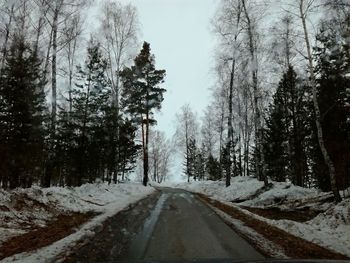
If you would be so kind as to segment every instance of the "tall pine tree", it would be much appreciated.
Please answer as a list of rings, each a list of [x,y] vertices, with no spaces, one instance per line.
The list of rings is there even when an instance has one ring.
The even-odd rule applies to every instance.
[[[122,71],[120,75],[122,79],[123,86],[121,103],[124,108],[125,112],[132,116],[134,121],[138,123],[141,127],[142,133],[143,159],[143,183],[146,187],[148,180],[149,161],[148,159],[149,131],[150,125],[157,123],[153,117],[154,110],[160,110],[163,99],[164,89],[160,87],[160,84],[164,82],[165,74],[165,70],[157,70],[155,67],[155,59],[151,52],[149,43],[144,42],[143,47],[140,52],[134,60],[134,65],[129,68],[127,67]]]

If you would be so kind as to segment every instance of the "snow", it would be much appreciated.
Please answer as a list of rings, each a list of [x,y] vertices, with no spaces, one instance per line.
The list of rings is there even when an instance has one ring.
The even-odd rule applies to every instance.
[[[254,178],[248,177],[236,177],[231,180],[231,186],[226,188],[225,182],[219,181],[205,181],[176,184],[177,187],[193,192],[205,194],[212,198],[223,202],[240,210],[246,214],[275,226],[291,234],[350,257],[350,201],[349,197],[338,204],[326,200],[333,194],[329,193],[322,193],[315,189],[309,189],[295,186],[287,182],[283,183],[273,182],[273,187],[267,191],[258,192],[263,186],[263,182],[260,182]],[[276,220],[268,219],[250,212],[242,208],[242,206],[265,208],[277,207],[281,210],[287,210],[291,211],[305,207],[322,212],[312,219],[303,223],[290,220]],[[236,200],[244,201],[237,204],[231,202]]]
[[[238,199],[243,199],[247,198],[252,195],[263,186],[263,182],[261,182],[251,177],[234,177],[231,181],[231,186],[225,188],[225,182],[221,181],[196,181],[188,183],[184,183],[176,184],[175,187],[181,188],[191,192],[202,193],[208,195],[214,199],[226,201],[232,201]]]
[[[215,199],[225,201],[245,201],[240,204],[253,207],[264,207],[275,204],[276,202],[284,200],[285,201],[305,198],[307,197],[311,198],[319,194],[317,190],[313,189],[308,189],[292,185],[291,183],[287,182],[285,183],[273,182],[273,188],[259,195],[255,198],[251,200],[246,200],[251,198],[258,191],[264,187],[264,183],[252,177],[235,177],[231,179],[231,184],[229,187],[225,187],[225,181],[200,181],[188,183],[181,183],[174,186],[193,192],[202,193]]]
[[[74,233],[48,246],[29,253],[23,253],[12,256],[2,260],[1,262],[40,262],[55,261],[64,256],[64,254],[72,248],[78,243],[87,242],[102,225],[105,220],[134,203],[153,193],[156,190],[152,187],[145,187],[137,183],[111,184],[100,183],[96,184],[86,184],[79,187],[71,188],[63,188],[59,187],[43,188],[35,187],[28,189],[16,189],[12,191],[8,191],[0,190],[0,243],[13,236],[26,232],[31,225],[28,222],[37,226],[42,226],[56,215],[65,212],[94,212],[99,214],[83,225]],[[21,200],[21,207],[18,207],[18,200]]]
[[[348,199],[330,208],[325,212],[320,214],[313,219],[304,223],[297,222],[289,220],[273,220],[267,219],[254,215],[254,217],[258,217],[268,223],[276,226],[279,228],[304,239],[345,255],[350,256],[350,200]]]

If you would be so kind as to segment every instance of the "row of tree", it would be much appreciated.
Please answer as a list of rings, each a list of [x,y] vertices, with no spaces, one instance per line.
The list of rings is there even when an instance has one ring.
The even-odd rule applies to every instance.
[[[219,47],[216,52],[217,85],[213,90],[213,100],[205,111],[200,126],[193,112],[188,105],[183,107],[178,115],[177,141],[182,147],[185,158],[185,174],[190,178],[198,179],[207,178],[225,179],[228,187],[232,176],[242,176],[253,175],[265,182],[265,187],[269,187],[269,178],[278,181],[290,180],[297,185],[305,187],[318,187],[325,191],[332,190],[336,199],[340,200],[339,190],[345,189],[350,186],[350,168],[349,164],[350,144],[350,113],[349,109],[350,72],[349,53],[350,25],[349,4],[345,1],[315,1],[301,0],[280,2],[281,10],[284,14],[276,25],[272,26],[266,19],[273,6],[254,0],[222,0],[213,20],[213,30],[219,42]],[[309,32],[311,22],[319,25],[315,34]],[[211,167],[215,167],[215,177],[211,172]]]
[[[98,179],[111,182],[125,179],[129,171],[133,169],[142,151],[144,158],[144,184],[147,184],[148,177],[149,127],[154,124],[153,111],[160,109],[165,89],[159,87],[165,76],[165,70],[155,70],[155,58],[150,52],[150,45],[145,42],[141,51],[133,61],[138,33],[138,25],[136,9],[130,5],[122,5],[115,1],[106,1],[100,8],[99,33],[93,32],[86,49],[86,42],[83,37],[87,25],[81,20],[91,3],[87,1],[71,0],[40,1],[21,0],[17,1],[5,1],[0,4],[1,15],[0,28],[1,61],[0,74],[0,184],[2,188],[30,187],[34,182],[46,187],[53,185],[75,186]],[[85,62],[79,61],[79,54],[86,54]],[[142,139],[142,144],[136,139],[139,135]]]

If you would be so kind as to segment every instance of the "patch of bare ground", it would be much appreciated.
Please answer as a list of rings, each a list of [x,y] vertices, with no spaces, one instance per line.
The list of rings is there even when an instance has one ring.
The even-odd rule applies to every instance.
[[[298,222],[305,222],[310,220],[317,216],[320,212],[321,211],[314,211],[309,209],[297,210],[289,211],[279,210],[281,209],[275,207],[271,208],[251,208],[253,207],[240,206],[240,207],[260,216],[275,220],[279,220],[284,219],[290,220]]]
[[[49,245],[75,232],[77,228],[83,224],[97,214],[89,213],[85,214],[79,213],[74,213],[72,214],[65,214],[59,215],[53,220],[47,223],[46,227],[39,227],[24,234],[11,238],[3,243],[0,249],[0,260],[18,253],[27,252]]]
[[[285,256],[295,259],[321,259],[344,260],[349,258],[344,255],[335,252],[290,234],[276,227],[248,215],[236,208],[213,199],[212,199],[205,195],[201,194],[197,194],[200,199],[209,204],[217,208],[235,219],[237,219],[244,223],[248,227],[253,229],[267,239],[283,248]],[[237,231],[231,224],[227,224],[232,228]],[[254,244],[254,240],[247,240],[249,241]],[[243,238],[250,239],[245,237]]]

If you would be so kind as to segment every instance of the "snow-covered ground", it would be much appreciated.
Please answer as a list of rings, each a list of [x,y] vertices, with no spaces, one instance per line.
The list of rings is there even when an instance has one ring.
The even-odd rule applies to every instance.
[[[107,219],[128,206],[151,194],[156,190],[152,187],[145,187],[138,183],[112,184],[110,185],[102,183],[98,184],[85,184],[80,187],[70,188],[53,187],[49,188],[43,188],[35,187],[28,189],[18,189],[11,191],[0,190],[0,244],[9,238],[27,232],[32,226],[44,226],[50,219],[54,219],[56,215],[61,213],[78,212],[84,213],[89,212],[100,213],[83,225],[75,233],[48,246],[31,253],[22,253],[3,260],[0,262],[12,262],[18,260],[21,262],[45,262],[49,259],[55,258],[63,252],[67,250],[83,239],[87,239],[94,235],[94,229],[102,224]]]
[[[307,198],[312,198],[321,194],[315,189],[308,189],[296,186],[289,183],[285,183],[273,182],[274,187],[267,191],[262,193],[252,200],[248,200],[260,190],[264,185],[264,183],[252,177],[235,177],[231,179],[231,185],[227,188],[224,181],[200,181],[188,183],[184,183],[176,184],[175,186],[189,191],[203,193],[215,199],[225,201],[235,201],[242,200],[241,204],[243,205],[255,207],[264,207],[275,204],[276,202],[292,200],[299,200]]]
[[[221,201],[240,209],[245,213],[278,227],[294,235],[335,251],[346,255],[350,257],[350,199],[347,198],[338,204],[324,201],[332,194],[328,193],[322,193],[314,189],[308,189],[295,186],[288,183],[281,183],[273,182],[274,186],[268,191],[257,194],[263,186],[263,182],[260,182],[254,178],[248,177],[237,177],[232,179],[230,187],[225,188],[225,182],[204,181],[178,184],[175,186],[193,192],[202,193],[209,196],[214,199]],[[308,206],[310,210],[323,211],[314,218],[306,222],[301,223],[290,220],[274,220],[265,218],[240,208],[240,206],[258,207],[262,208],[277,207],[283,210],[291,210]],[[237,204],[231,203],[236,200],[244,201]]]

